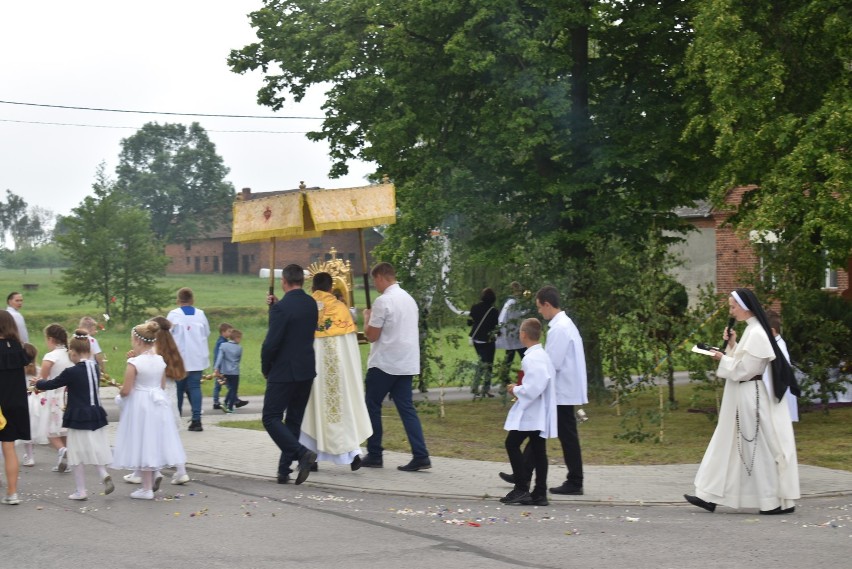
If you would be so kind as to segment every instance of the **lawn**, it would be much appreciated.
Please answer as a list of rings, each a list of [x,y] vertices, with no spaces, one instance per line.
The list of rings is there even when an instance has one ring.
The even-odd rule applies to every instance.
[[[686,405],[665,415],[663,441],[632,443],[614,437],[622,431],[621,420],[608,402],[583,406],[590,420],[579,425],[584,463],[598,465],[638,465],[699,463],[716,425],[707,414],[690,411]],[[418,408],[430,453],[435,456],[506,462],[503,425],[507,410],[499,398],[487,400],[447,402],[445,417],[439,416],[437,403],[420,404]],[[828,415],[819,411],[803,412],[799,423],[795,424],[799,463],[852,471],[852,407],[832,409]],[[384,445],[388,451],[411,452],[400,421],[393,407],[383,409]],[[552,463],[561,464],[561,451],[558,440],[548,440],[548,453]],[[259,421],[227,421],[219,425],[263,430]],[[692,386],[679,384],[675,389],[679,401],[688,400]],[[638,398],[638,403],[649,407],[655,404],[657,394],[650,392]]]

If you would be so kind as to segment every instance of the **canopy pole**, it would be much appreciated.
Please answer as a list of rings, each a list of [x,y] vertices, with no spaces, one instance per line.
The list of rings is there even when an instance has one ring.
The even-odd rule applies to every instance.
[[[276,238],[272,236],[271,241],[270,254],[270,258],[269,291],[269,295],[274,295],[275,274],[275,270],[274,268],[275,264]]]
[[[360,247],[363,272],[363,278],[366,301],[366,308],[371,309],[371,303],[369,283],[369,269],[368,267],[363,229],[359,227],[358,232]]]

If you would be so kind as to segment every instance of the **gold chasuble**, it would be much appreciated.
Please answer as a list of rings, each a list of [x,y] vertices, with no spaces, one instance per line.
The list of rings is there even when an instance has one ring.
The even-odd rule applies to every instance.
[[[323,291],[313,291],[312,296],[317,302],[319,315],[317,327],[315,333],[315,338],[322,338],[347,334],[356,332],[356,327],[350,312],[346,305],[337,299],[333,294]]]

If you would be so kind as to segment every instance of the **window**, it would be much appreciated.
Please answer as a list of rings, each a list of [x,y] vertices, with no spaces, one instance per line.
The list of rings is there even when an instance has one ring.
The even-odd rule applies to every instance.
[[[191,259],[190,257],[186,257],[186,264],[189,265],[191,264]]]
[[[838,289],[838,274],[837,270],[827,267],[825,271],[825,279],[824,288],[829,289]]]
[[[205,264],[209,262],[209,258],[208,256],[204,256],[204,260],[203,258]]]

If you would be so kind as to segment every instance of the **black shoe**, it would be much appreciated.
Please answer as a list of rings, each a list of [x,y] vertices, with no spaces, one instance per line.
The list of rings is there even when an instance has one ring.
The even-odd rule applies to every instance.
[[[499,476],[504,482],[513,485],[515,484],[515,479],[514,474],[505,473],[500,471]]]
[[[524,500],[529,500],[532,498],[529,492],[525,490],[514,489],[507,494],[507,495],[500,499],[500,502],[506,504],[522,504]]]
[[[203,431],[203,427],[202,426],[201,421],[191,421],[191,422],[188,428],[189,431],[193,431],[198,432]]]
[[[712,513],[715,511],[716,505],[715,503],[707,502],[695,496],[685,494],[684,498],[691,504],[706,510]]]
[[[521,499],[520,504],[524,505],[545,506],[549,506],[549,502],[547,499],[546,495],[530,494],[530,497],[526,499]]]
[[[373,457],[368,454],[361,459],[360,466],[368,468],[383,468],[383,461],[382,457]]]
[[[311,471],[312,465],[316,463],[317,458],[317,454],[307,449],[298,462],[298,470],[295,482],[296,486],[302,484],[308,477]]]
[[[290,482],[290,478],[289,474],[278,474],[277,477],[277,483],[280,484],[287,484]]]
[[[221,410],[222,408],[221,404],[218,402],[214,402],[213,405],[213,410]]]
[[[419,459],[412,459],[408,464],[396,467],[401,471],[416,471],[428,469],[432,468],[431,462],[429,458],[423,458]]]
[[[484,393],[484,396],[488,398],[494,398],[495,396],[494,394],[489,391]]]
[[[560,486],[549,489],[551,493],[555,494],[566,495],[584,495],[583,487],[566,482]]]
[[[352,461],[350,464],[350,467],[351,471],[356,471],[360,469],[362,465],[362,460],[360,456],[356,456]]]
[[[779,515],[790,514],[795,512],[795,507],[792,507],[784,509],[778,507],[774,509],[766,511],[762,510],[758,511],[760,515]]]
[[[245,406],[248,405],[249,401],[245,400],[237,400],[234,406],[237,408],[240,408]]]
[[[311,465],[310,470],[310,472],[318,472],[318,464],[319,463],[315,462]]]

